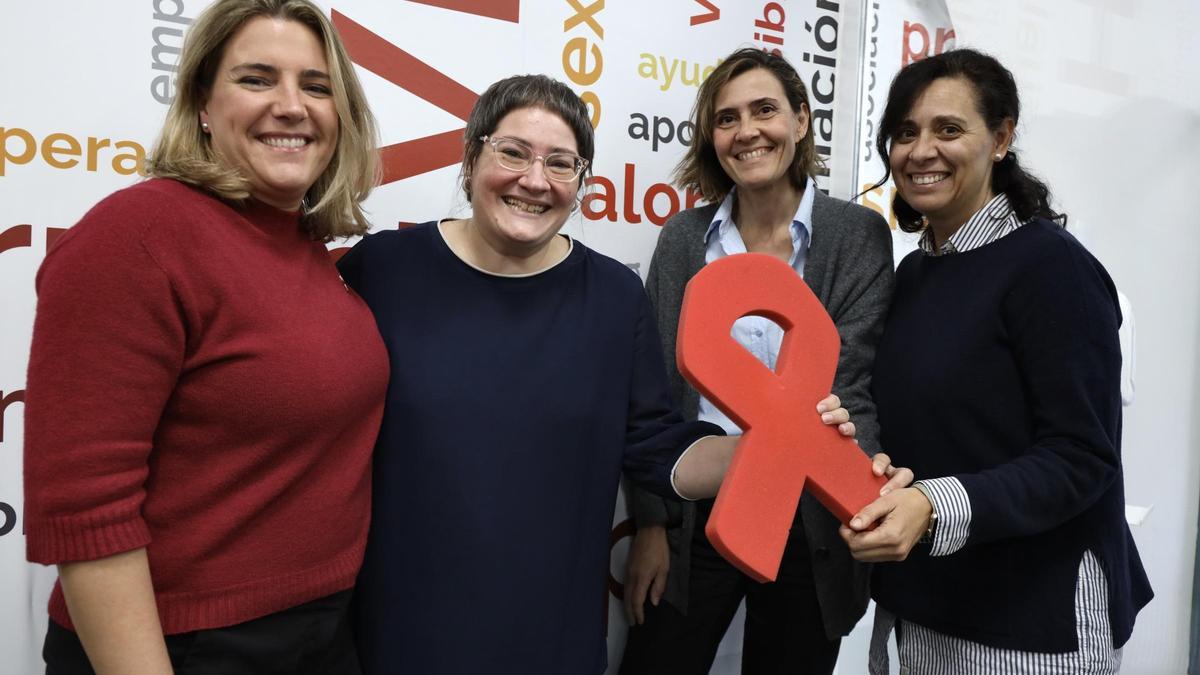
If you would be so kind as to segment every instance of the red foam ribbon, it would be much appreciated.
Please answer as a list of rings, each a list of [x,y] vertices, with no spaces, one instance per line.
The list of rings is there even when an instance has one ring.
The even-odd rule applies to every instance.
[[[802,490],[808,489],[843,523],[876,498],[887,479],[873,475],[871,461],[853,440],[840,435],[835,426],[824,425],[814,407],[831,392],[841,342],[835,325],[817,298],[789,265],[772,256],[751,253],[728,256],[705,266],[687,285],[681,311],[677,355],[678,369],[693,386],[743,430],[705,530],[713,546],[732,564],[759,582],[775,580]],[[746,315],[763,316],[785,330],[774,373],[731,337],[733,322]]]

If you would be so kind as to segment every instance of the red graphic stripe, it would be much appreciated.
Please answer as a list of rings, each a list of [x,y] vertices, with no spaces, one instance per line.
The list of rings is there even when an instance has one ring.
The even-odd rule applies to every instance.
[[[515,23],[519,23],[519,10],[520,0],[409,0],[416,3],[427,5]]]
[[[458,130],[407,141],[382,148],[380,152],[384,169],[381,184],[384,185],[461,162],[463,157],[463,134],[465,129]]]
[[[337,11],[331,11],[332,21],[342,38],[353,61],[359,65],[445,111],[466,120],[478,96],[469,89]]]
[[[706,14],[701,14],[695,15],[690,18],[690,25],[693,26],[721,19],[720,18],[720,9],[708,0],[694,0],[710,11]]]

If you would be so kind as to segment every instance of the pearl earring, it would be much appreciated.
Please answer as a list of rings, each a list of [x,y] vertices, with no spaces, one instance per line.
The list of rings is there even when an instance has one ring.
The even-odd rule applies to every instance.
[[[1002,153],[996,153],[994,156],[995,161],[999,162],[1000,160],[1001,162],[1004,156]]]
[[[206,122],[202,122],[201,125],[203,131],[208,132],[210,129],[209,124]]]

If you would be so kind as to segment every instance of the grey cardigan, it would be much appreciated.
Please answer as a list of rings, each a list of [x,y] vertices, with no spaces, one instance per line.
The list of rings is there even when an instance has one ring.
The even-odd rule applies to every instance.
[[[883,217],[866,208],[815,192],[811,240],[805,263],[804,279],[836,323],[842,343],[833,389],[856,423],[858,443],[869,456],[879,451],[879,432],[875,406],[870,397],[870,373],[894,284],[891,236]],[[675,359],[675,346],[680,308],[686,284],[705,264],[705,233],[719,205],[715,204],[678,213],[663,226],[648,272],[647,290],[656,314],[672,392],[686,418],[697,418],[699,395],[679,374]],[[801,516],[813,566],[817,594],[828,638],[846,635],[864,613],[868,600],[869,567],[854,561],[837,533],[838,521],[807,492],[801,497]],[[630,491],[631,505],[637,524],[666,524],[671,556],[665,599],[686,614],[691,546],[696,514],[694,503],[668,501],[633,486]]]

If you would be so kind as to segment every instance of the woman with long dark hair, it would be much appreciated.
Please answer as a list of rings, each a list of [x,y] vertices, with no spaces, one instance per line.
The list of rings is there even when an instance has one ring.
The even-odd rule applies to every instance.
[[[1065,230],[1066,217],[1052,209],[1047,186],[1023,169],[1012,146],[1021,108],[1013,75],[991,56],[963,48],[925,59],[902,69],[892,85],[875,144],[898,188],[893,210],[905,231],[921,232],[920,247],[897,268],[897,286],[875,364],[872,390],[878,407],[882,445],[919,477],[913,487],[894,491],[863,510],[842,532],[856,558],[870,562],[902,561],[874,566],[872,593],[878,605],[871,672],[886,673],[886,637],[895,625],[901,666],[915,672],[996,673],[1116,673],[1137,612],[1153,595],[1125,520],[1120,445],[1120,353],[1117,332],[1121,319],[1115,288],[1104,267]],[[864,527],[882,518],[875,531]]]

